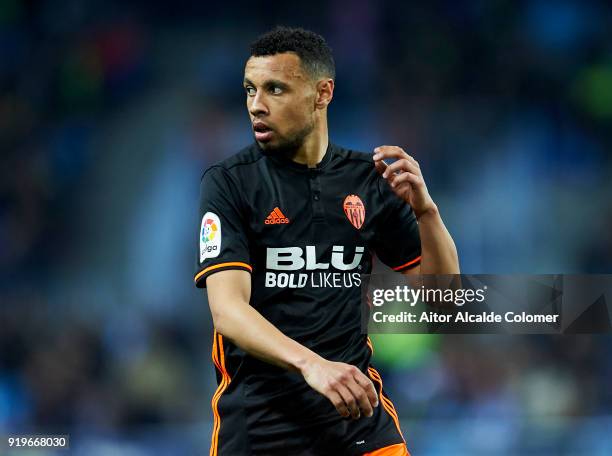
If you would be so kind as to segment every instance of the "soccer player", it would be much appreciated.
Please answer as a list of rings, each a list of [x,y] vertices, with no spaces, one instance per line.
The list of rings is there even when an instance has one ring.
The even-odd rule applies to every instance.
[[[376,147],[374,155],[353,151],[328,142],[327,108],[333,97],[335,68],[331,51],[322,37],[308,30],[279,27],[255,40],[244,70],[244,91],[255,142],[235,155],[207,169],[201,179],[199,248],[195,284],[206,288],[215,328],[212,355],[217,371],[218,388],[212,399],[214,422],[210,455],[219,455],[408,455],[395,408],[384,390],[381,377],[370,363],[372,348],[369,338],[361,333],[361,275],[371,272],[373,253],[394,270],[406,274],[459,274],[457,250],[427,189],[417,161],[397,146]],[[396,160],[388,166],[383,159]]]

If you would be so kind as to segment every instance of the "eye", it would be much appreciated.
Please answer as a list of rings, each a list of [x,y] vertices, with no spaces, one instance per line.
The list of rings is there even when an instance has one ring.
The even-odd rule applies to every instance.
[[[246,94],[249,96],[254,96],[256,91],[254,87],[250,86],[246,86],[245,89]]]
[[[282,93],[282,89],[281,88],[277,86],[273,86],[270,90],[272,94],[276,95],[280,95]]]

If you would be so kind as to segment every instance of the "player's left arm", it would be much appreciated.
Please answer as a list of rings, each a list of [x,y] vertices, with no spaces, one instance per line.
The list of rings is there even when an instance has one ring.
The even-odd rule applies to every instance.
[[[389,184],[394,193],[411,206],[418,221],[419,233],[421,241],[421,259],[420,265],[403,272],[407,274],[459,274],[460,270],[456,246],[441,217],[437,206],[434,202],[429,193],[418,162],[401,148],[396,146],[381,146],[374,149],[374,162],[377,170]],[[397,159],[392,164],[388,165],[383,161],[385,159]]]

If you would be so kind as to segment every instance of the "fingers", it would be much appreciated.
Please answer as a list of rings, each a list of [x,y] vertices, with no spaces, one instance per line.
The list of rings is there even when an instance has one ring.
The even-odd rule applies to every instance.
[[[340,415],[346,418],[352,416],[354,420],[360,417],[359,409],[357,405],[357,401],[350,390],[344,385],[348,377],[348,376],[344,371],[334,379],[330,380],[327,390],[325,393],[328,398],[336,408]]]
[[[391,183],[394,179],[396,175],[399,175],[406,171],[417,176],[422,176],[419,164],[416,159],[405,152],[402,148],[395,146],[380,146],[374,149],[375,154],[373,156],[375,166],[378,172]],[[385,159],[397,159],[392,164],[388,165],[383,161]]]
[[[365,416],[369,417],[373,415],[373,407],[378,407],[378,397],[374,386],[371,380],[355,366],[351,366],[352,382],[349,382],[349,387],[353,388],[353,395],[357,398],[359,405]]]
[[[351,417],[354,419],[360,418],[361,414],[360,409],[358,404],[358,400],[353,392],[349,387],[342,384],[337,385],[337,390],[344,400],[346,406],[350,412]]]
[[[365,392],[367,398],[372,407],[378,407],[378,396],[374,385],[370,379],[360,371],[355,377],[355,381],[362,387]]]
[[[407,155],[403,149],[397,146],[391,146],[385,145],[374,148],[374,153],[375,151],[374,160],[380,159],[395,158],[395,159],[405,158]]]
[[[351,392],[356,401],[360,411],[367,417],[371,417],[373,414],[373,410],[365,390],[362,386],[353,379],[353,381],[348,383],[347,387]]]
[[[416,175],[420,175],[421,173],[420,168],[415,164],[414,159],[412,161],[407,159],[400,159],[391,164],[387,168],[383,173],[383,177],[386,178],[393,175],[403,171],[407,171]]]
[[[355,366],[345,365],[347,369],[343,369],[334,379],[330,381],[328,390],[326,395],[340,414],[346,418],[358,419],[362,414],[367,417],[373,416],[373,407],[378,407],[378,400],[374,386],[370,380]]]
[[[408,154],[401,148],[397,146],[379,146],[374,149],[374,153],[373,160],[394,159],[401,159],[406,158],[411,160],[416,164],[416,160],[412,156]]]
[[[376,160],[374,161],[375,167],[376,169],[379,174],[383,174],[385,170],[388,166],[383,160]]]
[[[410,172],[405,172],[398,175],[393,176],[392,180],[390,180],[390,185],[395,188],[399,188],[403,184],[407,183],[416,186],[423,184],[424,182],[421,176],[414,174]]]
[[[337,392],[332,390],[328,392],[327,396],[334,406],[340,415],[346,418],[350,417],[350,412],[342,396]]]

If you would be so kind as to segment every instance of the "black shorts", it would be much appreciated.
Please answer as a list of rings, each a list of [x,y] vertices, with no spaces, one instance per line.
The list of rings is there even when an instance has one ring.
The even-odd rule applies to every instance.
[[[280,388],[276,385],[251,385],[246,382],[221,384],[213,399],[214,422],[210,456],[269,456],[280,455],[305,456],[358,455],[391,445],[404,442],[395,408],[384,392],[380,376],[372,367],[368,372],[379,394],[379,406],[375,408],[372,417],[362,417],[357,420],[341,417],[328,399],[310,388],[302,382],[288,382],[286,388]]]

